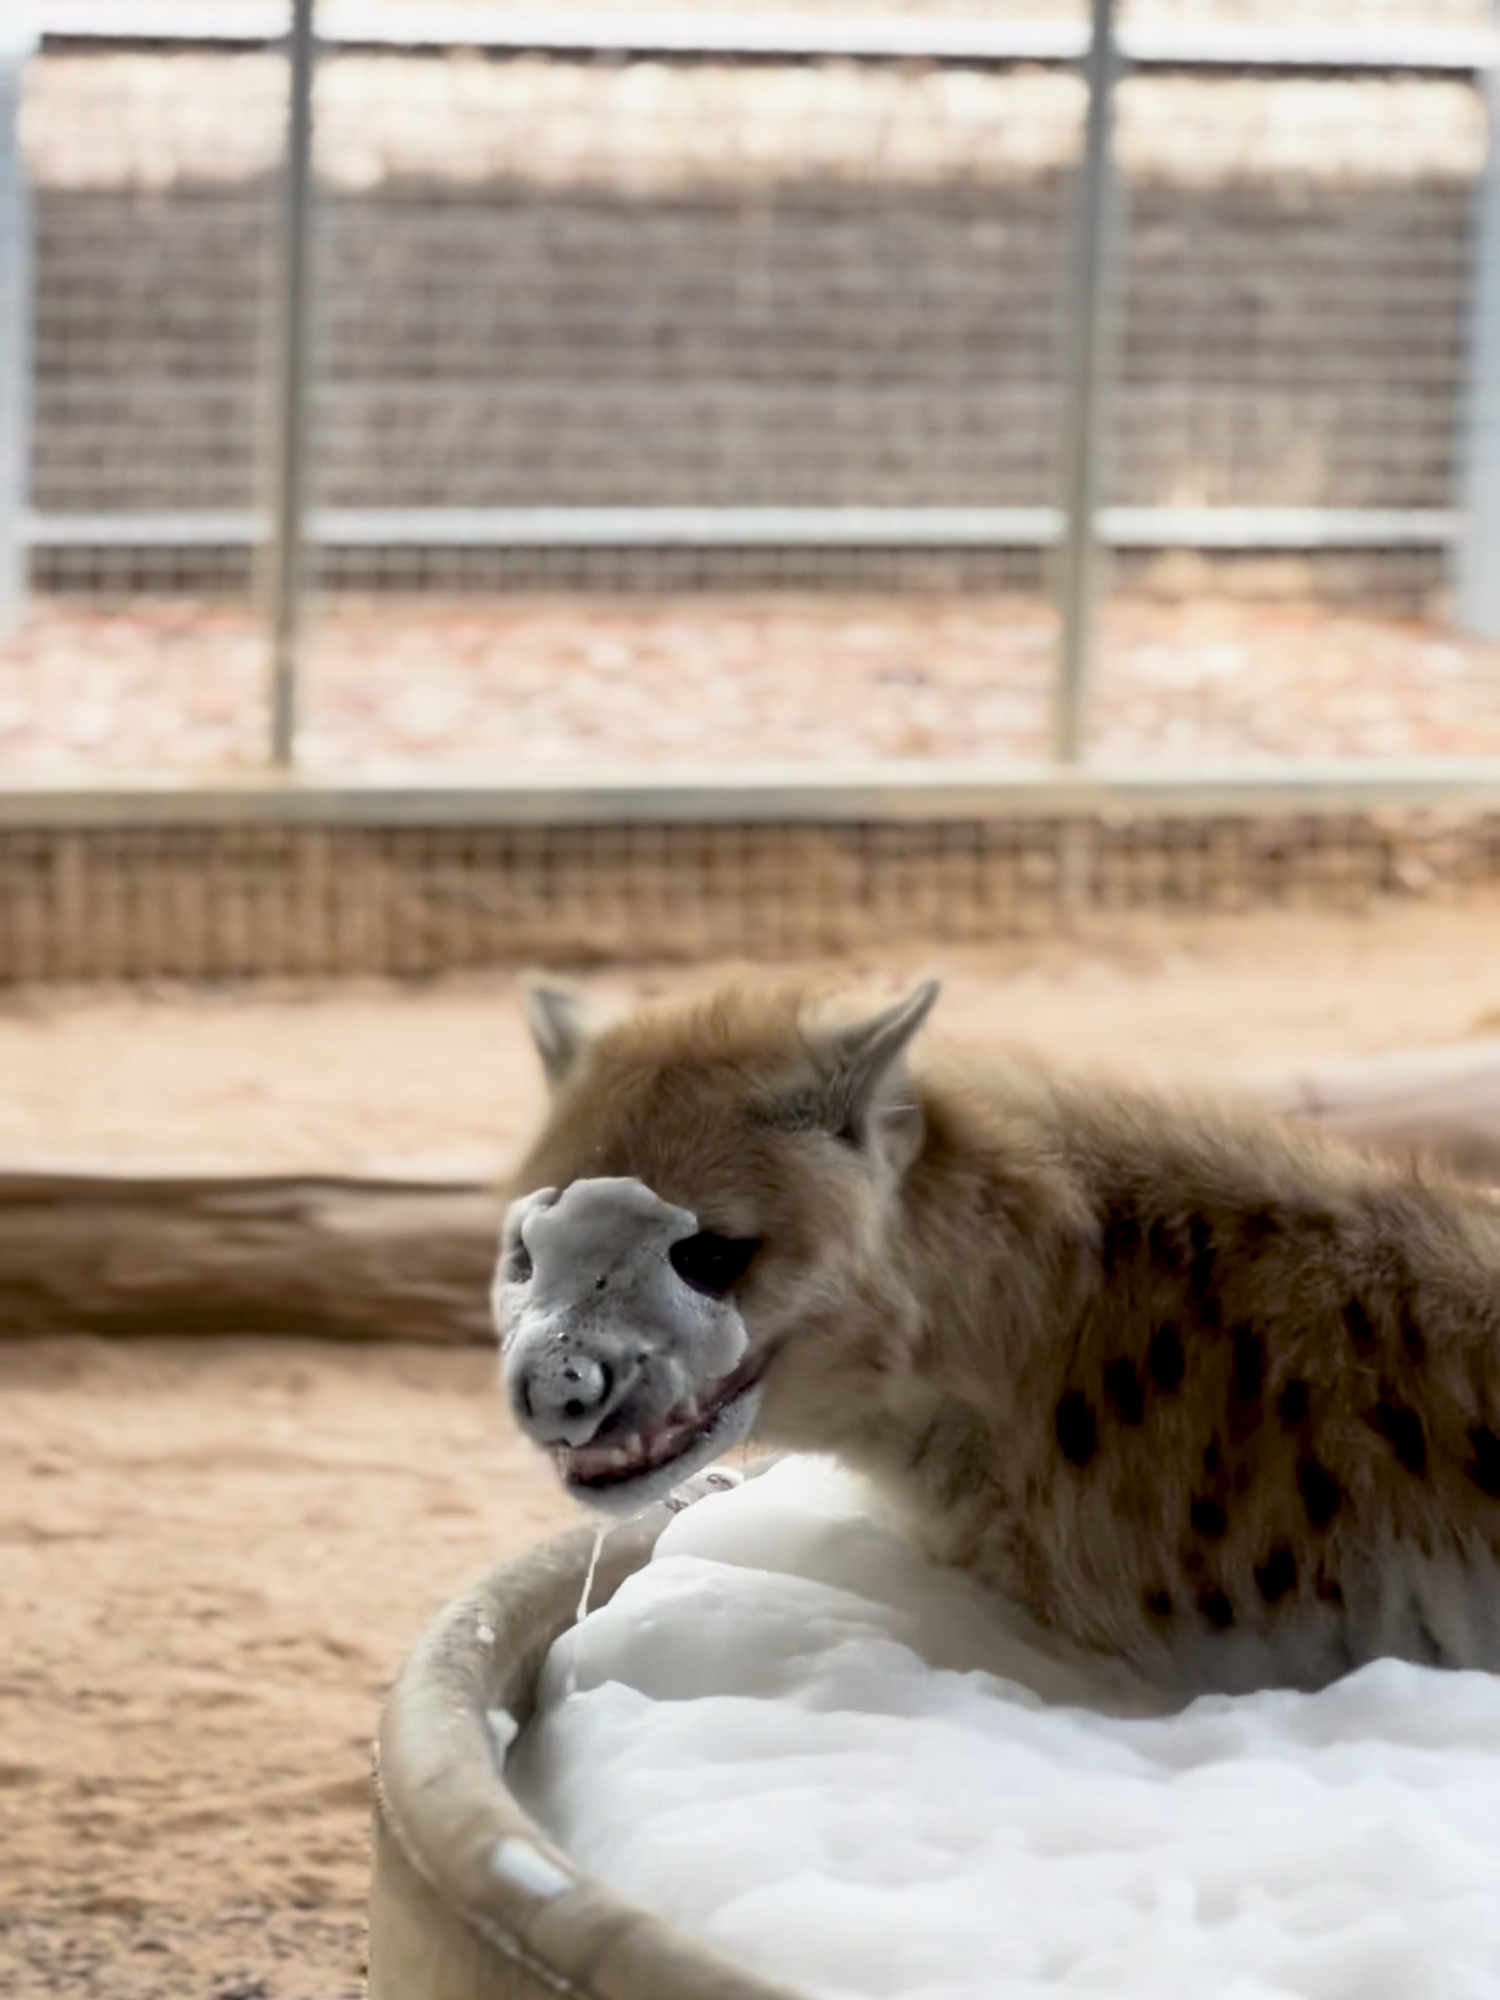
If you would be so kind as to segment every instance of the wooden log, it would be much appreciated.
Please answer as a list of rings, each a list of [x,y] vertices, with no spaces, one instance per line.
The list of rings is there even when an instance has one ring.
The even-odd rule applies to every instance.
[[[379,1338],[441,1343],[493,1341],[487,1298],[502,1218],[498,1194],[480,1185],[318,1176],[167,1177],[0,1171],[0,1332],[15,1335],[86,1331],[105,1334],[294,1333],[352,1339]]]
[[[1450,1172],[1490,1187],[1500,1187],[1500,1040],[1490,1039],[1326,1064],[1248,1079],[1278,1110],[1290,1116],[1312,1120],[1356,1144],[1400,1160],[1424,1159]]]
[[[338,1338],[486,1344],[494,1341],[487,1300],[502,1218],[499,1194],[480,1182],[295,1175],[136,1175],[0,1168],[0,1336],[84,1331],[105,1334],[295,1333]],[[1500,1039],[1269,1073],[1241,1080],[1282,1112],[1321,1123],[1355,1143],[1400,1158],[1421,1155],[1464,1177],[1500,1187]]]

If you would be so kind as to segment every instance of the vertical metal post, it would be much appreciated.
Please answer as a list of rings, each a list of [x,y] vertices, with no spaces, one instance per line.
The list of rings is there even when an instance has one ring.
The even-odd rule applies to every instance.
[[[24,613],[27,579],[27,556],[22,522],[27,501],[31,386],[30,351],[31,314],[29,205],[19,135],[19,116],[24,65],[33,45],[29,34],[0,25],[0,635],[17,627]]]
[[[298,660],[303,608],[311,330],[310,292],[314,39],[314,0],[294,0],[290,44],[290,84],[278,304],[273,512],[269,582],[272,649],[272,761],[288,769],[295,758]]]
[[[1467,631],[1486,639],[1500,639],[1500,63],[1495,63],[1485,79],[1489,140],[1483,183],[1479,189],[1472,255],[1471,313],[1461,461],[1462,468],[1461,519],[1454,574],[1456,622]],[[1495,7],[1496,21],[1500,26],[1500,6]]]
[[[1055,711],[1055,755],[1062,762],[1078,761],[1083,752],[1085,699],[1091,661],[1100,560],[1096,521],[1105,430],[1113,284],[1115,201],[1112,142],[1118,55],[1114,30],[1115,0],[1091,0],[1091,40],[1085,70],[1088,93],[1085,145],[1079,205],[1063,482],[1064,537],[1059,572],[1061,631]]]

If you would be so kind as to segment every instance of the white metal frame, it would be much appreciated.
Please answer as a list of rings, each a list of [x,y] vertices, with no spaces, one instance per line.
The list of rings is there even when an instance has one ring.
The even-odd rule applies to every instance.
[[[13,16],[9,24],[0,18],[0,635],[18,623],[24,605],[26,552],[24,514],[28,460],[30,241],[28,201],[19,140],[19,114],[23,67],[35,44],[24,20]]]
[[[1500,60],[1491,62],[1485,84],[1491,144],[1477,213],[1466,402],[1461,450],[1463,463],[1462,524],[1455,565],[1456,613],[1460,625],[1481,636],[1500,637]]]
[[[311,509],[305,516],[306,539],[314,546],[341,548],[555,548],[882,547],[1046,549],[1064,540],[1065,510],[1051,507],[625,507]],[[1140,549],[1171,547],[1244,551],[1448,547],[1459,541],[1463,518],[1457,510],[1299,507],[1109,506],[1096,510],[1097,539],[1106,547]],[[244,548],[261,544],[273,531],[267,518],[246,510],[125,515],[22,515],[17,532],[26,548]]]
[[[91,784],[45,783],[0,792],[0,830],[249,825],[349,827],[520,827],[991,822],[1006,818],[1091,820],[1108,816],[1230,819],[1298,814],[1354,817],[1386,809],[1500,814],[1500,759],[1441,758],[1353,761],[1268,760],[1262,765],[1207,764],[1191,770],[1145,763],[1069,765],[1051,763],[897,762],[817,769],[788,765],[743,769],[728,783],[717,776],[600,769],[586,778],[536,776],[491,783],[461,775],[437,784],[422,774],[345,784],[271,770],[209,785],[158,773]]]

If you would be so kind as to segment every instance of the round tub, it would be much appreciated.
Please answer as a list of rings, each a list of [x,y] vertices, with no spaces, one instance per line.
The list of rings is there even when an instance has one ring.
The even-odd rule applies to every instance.
[[[523,1726],[531,1714],[537,1675],[550,1644],[574,1619],[593,1543],[592,1532],[581,1528],[493,1571],[477,1588],[452,1602],[419,1640],[386,1703],[378,1739],[370,1917],[369,2000],[547,2000],[570,1994],[590,2000],[797,2000],[784,1986],[750,1975],[583,1874],[545,1837],[510,1795],[501,1775],[491,1712],[505,1711]],[[590,1602],[603,1604],[628,1574],[645,1562],[669,1515],[665,1508],[609,1534]]]

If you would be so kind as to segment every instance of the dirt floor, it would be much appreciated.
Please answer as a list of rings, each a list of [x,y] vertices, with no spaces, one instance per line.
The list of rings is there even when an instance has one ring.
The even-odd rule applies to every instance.
[[[300,757],[308,773],[328,777],[417,767],[426,772],[720,764],[729,745],[736,763],[846,763],[893,758],[1029,759],[1047,755],[1057,620],[1045,601],[1021,596],[885,597],[830,593],[808,596],[637,598],[331,597],[315,609],[307,639]],[[1274,757],[1500,754],[1500,647],[1461,639],[1436,621],[1374,615],[1307,604],[1198,597],[1178,603],[1119,597],[1104,607],[1091,720],[1092,747],[1103,759],[1240,760]],[[0,761],[14,781],[157,767],[207,771],[261,764],[266,750],[266,645],[263,625],[234,606],[154,599],[116,607],[40,601],[17,637],[0,645]]]
[[[530,1543],[566,1511],[500,1417],[489,1354],[342,1350],[294,1341],[217,1344],[48,1342],[0,1353],[0,1595],[5,1642],[0,1684],[0,1990],[17,2000],[73,1994],[118,2000],[328,2000],[360,1990],[369,1746],[378,1697],[411,1637],[438,1602],[499,1556]]]
[[[507,1429],[486,1352],[337,1348],[297,1340],[183,1343],[75,1339],[0,1347],[0,1992],[20,2000],[330,2000],[359,1991],[369,1744],[381,1692],[426,1615],[477,1571],[565,1518],[546,1469]],[[418,1160],[433,1166],[503,1164],[540,1102],[507,977],[407,987],[13,994],[0,1011],[0,1156],[322,1165]],[[1156,1074],[1209,1073],[1493,1033],[1500,1024],[1500,904],[1461,908],[1393,904],[1362,917],[1294,915],[1088,925],[1070,937],[940,957],[949,1026],[1018,1039],[1068,1060],[1122,1064]],[[915,951],[840,972],[886,982],[933,962]],[[680,983],[688,975],[634,972],[598,982],[613,996]]]

